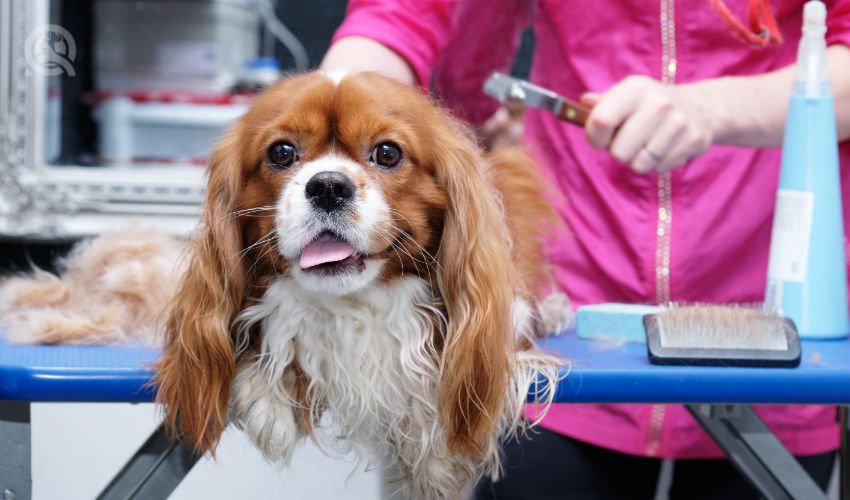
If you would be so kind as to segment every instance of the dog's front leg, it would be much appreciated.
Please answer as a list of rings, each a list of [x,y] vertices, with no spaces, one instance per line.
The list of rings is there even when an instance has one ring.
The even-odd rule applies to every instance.
[[[285,378],[291,374],[285,372],[283,378],[273,381],[269,372],[264,367],[258,356],[245,354],[239,364],[231,393],[230,409],[232,422],[249,436],[267,459],[276,463],[289,463],[296,445],[304,433],[296,417],[297,404],[287,386]]]

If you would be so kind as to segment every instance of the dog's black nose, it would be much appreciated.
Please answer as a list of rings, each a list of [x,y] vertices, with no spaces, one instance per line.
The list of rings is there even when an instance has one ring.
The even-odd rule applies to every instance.
[[[305,192],[307,199],[311,202],[314,207],[329,212],[340,209],[344,207],[353,200],[356,189],[350,178],[343,173],[330,171],[324,171],[316,174],[307,182]]]

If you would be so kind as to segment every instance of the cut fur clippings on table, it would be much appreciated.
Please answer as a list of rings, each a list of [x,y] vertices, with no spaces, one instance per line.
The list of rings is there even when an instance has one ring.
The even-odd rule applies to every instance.
[[[0,283],[0,321],[5,339],[11,342],[31,344],[122,344],[135,342],[154,346],[161,345],[162,336],[156,325],[161,325],[166,306],[173,295],[182,271],[180,255],[186,244],[154,230],[126,230],[82,242],[75,246],[69,255],[58,262],[59,276],[37,268],[28,273],[7,277]]]

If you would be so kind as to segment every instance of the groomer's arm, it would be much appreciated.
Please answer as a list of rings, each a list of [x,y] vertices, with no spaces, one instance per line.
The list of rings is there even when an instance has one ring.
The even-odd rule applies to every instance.
[[[628,165],[636,172],[667,171],[685,163],[691,158],[704,152],[713,144],[722,144],[755,147],[773,147],[781,145],[794,74],[794,64],[762,75],[718,78],[682,85],[665,85],[647,77],[628,77],[603,94],[590,93],[582,97],[583,102],[594,107],[589,117],[586,130],[589,142],[595,147],[609,150],[616,159]],[[850,139],[850,48],[837,43],[827,48],[827,56],[836,108],[839,140]]]
[[[321,69],[329,71],[340,70],[357,72],[362,71],[376,71],[407,84],[413,85],[417,82],[413,71],[408,64],[406,60],[393,50],[378,42],[368,38],[356,36],[350,36],[340,39],[330,47],[321,64]]]
[[[714,143],[745,146],[772,147],[781,145],[784,131],[784,127],[794,76],[795,65],[774,72],[752,77],[728,77],[693,85],[693,99],[703,92],[708,102],[716,103],[713,115],[715,134]],[[827,59],[834,97],[839,141],[850,139],[850,47],[838,44],[827,48]]]
[[[441,0],[416,0],[410,1],[388,0],[348,0],[345,19],[333,36],[332,44],[321,65],[323,70],[372,71],[380,72],[407,84],[427,86],[430,82],[431,73],[442,49],[451,35],[453,13],[457,2]]]

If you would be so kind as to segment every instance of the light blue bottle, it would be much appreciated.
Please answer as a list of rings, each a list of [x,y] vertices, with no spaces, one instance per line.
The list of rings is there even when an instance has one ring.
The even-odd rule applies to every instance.
[[[771,240],[766,299],[766,307],[777,310],[794,321],[802,338],[821,339],[846,337],[850,328],[848,306],[842,213],[834,106],[825,59],[825,6],[818,0],[805,3],[803,33],[799,48],[794,86],[785,130],[779,186]]]

